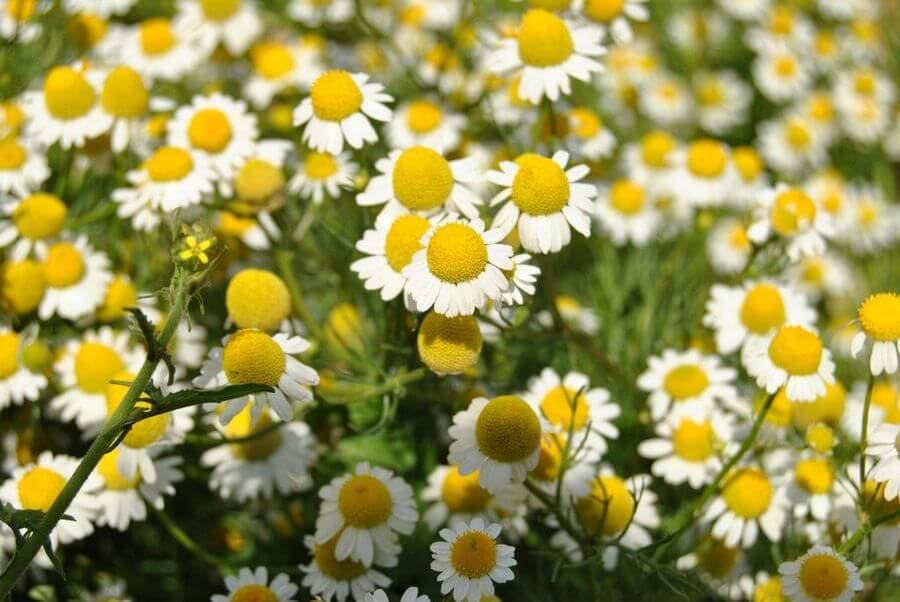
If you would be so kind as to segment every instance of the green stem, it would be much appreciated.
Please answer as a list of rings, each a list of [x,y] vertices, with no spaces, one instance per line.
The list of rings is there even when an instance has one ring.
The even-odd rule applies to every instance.
[[[839,550],[839,553],[846,556],[852,552],[866,536],[874,530],[878,526],[885,523],[894,521],[900,518],[900,509],[896,511],[883,515],[874,520],[866,520],[862,522],[852,536],[844,544]]]
[[[866,468],[866,457],[865,452],[867,445],[867,440],[868,424],[871,401],[874,384],[874,377],[870,372],[868,380],[862,418],[860,441],[859,476],[860,506],[864,509],[866,504],[865,494]]]
[[[148,356],[118,407],[108,419],[64,487],[33,532],[29,534],[0,579],[0,600],[5,599],[49,536],[103,456],[116,439],[139,397],[145,390],[160,359]],[[177,268],[173,278],[174,298],[158,340],[162,348],[166,348],[173,335],[186,307],[193,280]]]
[[[576,542],[580,545],[585,546],[586,544],[585,538],[574,526],[551,497],[539,487],[526,478],[524,485],[528,491],[538,499],[554,516],[557,520],[561,528]]]
[[[150,503],[145,501],[146,504],[172,538],[180,545],[206,563],[218,568],[228,563],[205,550],[198,544],[178,525],[174,521],[166,512],[155,507]]]
[[[313,317],[304,303],[301,289],[292,265],[293,253],[287,249],[278,249],[275,253],[276,262],[280,273],[286,284],[290,293],[294,312],[306,326],[312,336],[320,343],[324,340],[322,328],[318,322]]]

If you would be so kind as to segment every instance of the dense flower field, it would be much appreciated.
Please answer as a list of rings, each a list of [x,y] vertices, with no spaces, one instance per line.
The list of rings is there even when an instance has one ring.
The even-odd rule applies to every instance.
[[[380,602],[614,600],[732,600],[813,602],[900,599],[900,4],[883,0],[0,0],[0,599],[45,601]]]

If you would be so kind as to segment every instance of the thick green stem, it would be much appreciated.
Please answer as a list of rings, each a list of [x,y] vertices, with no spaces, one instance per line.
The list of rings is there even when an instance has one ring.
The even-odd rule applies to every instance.
[[[280,273],[288,288],[291,297],[292,305],[294,312],[306,326],[312,336],[320,343],[323,341],[323,332],[321,326],[313,317],[304,303],[302,293],[293,268],[292,262],[293,256],[292,252],[286,249],[278,249],[275,253],[276,262]]]
[[[115,441],[139,397],[145,390],[160,359],[148,355],[126,394],[119,405],[106,422],[64,487],[33,532],[29,534],[0,579],[0,600],[5,599],[47,539],[103,456]],[[167,318],[158,339],[160,346],[166,348],[173,335],[185,309],[193,280],[178,269],[173,278],[175,293]]]

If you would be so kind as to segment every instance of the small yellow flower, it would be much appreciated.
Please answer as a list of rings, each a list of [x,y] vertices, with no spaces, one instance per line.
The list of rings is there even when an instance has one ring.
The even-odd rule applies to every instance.
[[[186,248],[179,253],[179,257],[182,261],[186,262],[196,258],[201,264],[205,264],[209,263],[209,256],[206,252],[213,247],[215,240],[212,238],[203,239],[198,242],[197,237],[193,235],[189,235],[185,239]]]

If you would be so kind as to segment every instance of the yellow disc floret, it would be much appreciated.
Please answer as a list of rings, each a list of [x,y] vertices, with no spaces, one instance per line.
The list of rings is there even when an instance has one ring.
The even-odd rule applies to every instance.
[[[138,471],[130,478],[126,478],[118,469],[118,460],[120,453],[118,449],[114,449],[103,456],[100,460],[97,466],[97,471],[104,480],[106,489],[114,491],[126,491],[135,489],[142,480]]]
[[[42,512],[47,512],[62,490],[66,483],[66,478],[54,470],[39,466],[29,470],[20,478],[17,489],[22,508],[26,510],[38,510]]]
[[[248,268],[241,271],[232,278],[227,287],[225,301],[228,314],[239,328],[255,328],[261,330],[270,330],[275,328],[290,315],[291,307],[290,295],[286,285],[278,275],[266,270]]]
[[[782,325],[786,318],[786,308],[780,292],[777,287],[766,283],[761,283],[756,285],[747,292],[740,310],[740,319],[745,328],[755,334],[765,334]]]
[[[528,152],[515,160],[519,167],[512,184],[512,199],[515,204],[522,212],[532,215],[547,215],[558,213],[568,204],[570,193],[570,185],[565,171],[552,159]]]
[[[262,159],[254,158],[247,161],[240,169],[235,179],[235,190],[239,199],[252,203],[261,203],[265,201],[284,187],[285,179],[281,167]]]
[[[345,521],[351,526],[362,529],[369,529],[380,525],[389,519],[393,507],[393,503],[390,491],[386,485],[376,477],[366,474],[351,476],[342,486],[338,495],[338,508]]]
[[[830,554],[819,554],[811,556],[803,561],[798,576],[801,587],[808,596],[817,600],[830,600],[837,599],[845,589],[849,576],[846,568],[840,559]]]
[[[443,114],[440,106],[432,101],[424,100],[419,100],[410,103],[407,112],[407,125],[415,134],[424,134],[433,131],[441,122]]]
[[[609,22],[622,15],[626,0],[586,0],[584,8],[585,14],[592,20],[605,23]]]
[[[525,460],[539,448],[542,431],[538,417],[528,403],[516,396],[507,395],[494,398],[483,408],[476,422],[475,434],[478,447],[483,454],[493,460],[505,463],[513,463]]]
[[[362,91],[349,73],[342,70],[326,71],[316,79],[312,86],[310,95],[314,113],[319,119],[327,121],[341,121],[359,111],[363,101]]]
[[[609,192],[609,204],[620,213],[624,215],[634,215],[641,212],[644,205],[644,190],[642,186],[630,180],[617,180],[613,184]]]
[[[157,442],[164,436],[168,429],[171,419],[171,413],[165,413],[143,419],[133,424],[130,430],[123,440],[123,445],[133,449],[144,449]],[[149,410],[151,406],[145,402],[139,402],[134,406],[142,411]]]
[[[469,579],[479,579],[488,576],[496,565],[497,551],[497,545],[494,539],[484,532],[472,530],[458,537],[451,546],[450,555],[450,564],[458,574]]]
[[[252,404],[247,404],[244,409],[231,420],[225,429],[226,435],[230,440],[248,438],[247,440],[229,444],[229,449],[234,456],[248,462],[264,462],[280,449],[282,441],[282,436],[279,428],[272,428],[275,423],[269,412],[264,412],[258,417],[255,426],[252,422]]]
[[[368,570],[366,566],[359,562],[348,559],[340,561],[335,558],[335,550],[340,534],[336,534],[332,539],[324,543],[315,545],[313,553],[316,565],[321,572],[326,576],[337,581],[350,581],[362,575]]]
[[[96,101],[96,94],[91,85],[80,71],[68,66],[59,66],[52,69],[47,76],[44,85],[44,99],[47,109],[52,116],[61,120],[72,120],[83,116],[90,112]]]
[[[426,147],[416,146],[402,151],[395,164],[392,176],[392,183],[395,196],[406,207],[413,210],[429,210],[442,206],[450,196],[454,185],[453,175],[448,161],[439,153]]]
[[[199,0],[199,3],[205,17],[211,21],[215,21],[219,22],[227,20],[236,14],[241,7],[242,0]]]
[[[794,235],[802,228],[809,226],[814,220],[816,213],[816,207],[814,201],[800,188],[791,188],[779,193],[776,197],[771,212],[771,219],[772,227],[775,231],[784,236]]]
[[[101,321],[108,322],[119,320],[125,317],[126,313],[124,308],[131,307],[135,307],[137,303],[137,291],[135,287],[127,278],[121,277],[116,277],[109,285],[105,294],[103,305],[97,311],[97,316]]]
[[[541,9],[531,9],[523,16],[517,39],[519,56],[525,64],[536,67],[551,67],[565,62],[574,52],[574,43],[568,27],[559,17],[548,11]]]
[[[19,336],[15,333],[9,332],[7,333],[0,333],[0,380],[4,380],[15,374],[18,370],[19,362],[18,358],[19,354]]]
[[[705,370],[697,364],[683,364],[677,366],[668,372],[665,376],[663,386],[667,394],[677,401],[693,398],[703,393],[707,388],[709,384],[708,376]]]
[[[488,259],[487,245],[481,235],[471,227],[461,222],[453,222],[439,227],[434,233],[429,241],[427,248],[427,261],[430,271],[441,281],[452,283],[464,282],[477,278],[485,269]]]
[[[826,384],[826,393],[811,402],[793,402],[791,409],[793,424],[799,429],[805,429],[813,424],[821,422],[831,426],[838,425],[844,413],[846,402],[846,388],[836,379],[834,383]]]
[[[7,171],[16,170],[23,165],[27,157],[26,149],[19,143],[15,137],[10,136],[4,139],[0,140],[0,170]]]
[[[739,548],[733,548],[726,546],[724,542],[718,539],[707,537],[699,542],[698,547],[702,550],[698,552],[698,565],[704,569],[708,574],[718,579],[722,579],[728,576],[737,565],[740,552]]]
[[[247,585],[242,586],[233,592],[229,598],[229,602],[279,602],[280,598],[268,587],[264,585],[251,583]]]
[[[385,257],[393,270],[399,273],[410,263],[414,254],[422,248],[421,238],[430,227],[430,222],[423,217],[413,214],[399,216],[393,223],[389,229],[385,239]]]
[[[151,180],[155,182],[171,182],[181,180],[190,173],[194,165],[193,158],[188,151],[182,148],[171,146],[163,146],[155,151],[151,156],[144,161],[143,166]]]
[[[744,519],[755,519],[762,515],[769,507],[773,492],[772,486],[765,473],[755,468],[747,467],[738,469],[728,476],[722,491],[722,497],[728,509],[736,515]]]
[[[21,236],[34,240],[41,240],[55,236],[61,231],[67,215],[67,207],[60,198],[55,195],[41,192],[29,195],[18,204],[12,214],[12,221]]]
[[[756,180],[764,170],[764,165],[758,153],[752,147],[738,147],[733,150],[732,157],[738,173],[744,182],[752,182]]]
[[[230,144],[232,137],[232,127],[228,117],[223,111],[213,108],[205,108],[197,111],[189,121],[187,133],[189,142],[194,147],[210,153],[220,153]]]
[[[130,118],[141,116],[146,112],[149,105],[149,93],[140,75],[134,70],[126,66],[118,66],[111,71],[105,81],[101,93],[101,104],[106,111],[115,117]]]
[[[240,330],[230,337],[226,343],[222,353],[222,365],[229,382],[233,384],[246,384],[251,383],[268,385],[272,387],[276,387],[285,369],[286,361],[285,354],[279,345],[271,336],[259,330],[250,328]]]
[[[814,333],[802,327],[796,326],[784,326],[779,329],[769,345],[769,356],[775,365],[792,375],[807,375],[817,373],[823,353],[823,346],[820,338]]]
[[[46,288],[46,282],[42,265],[34,261],[26,259],[22,261],[4,263],[0,269],[0,309],[20,315],[27,314],[37,308],[43,298]]]
[[[687,149],[687,168],[696,176],[705,179],[714,179],[722,175],[727,165],[728,157],[724,147],[720,142],[710,139],[704,139],[693,142]]]
[[[481,512],[486,508],[490,498],[490,493],[478,484],[479,472],[475,471],[467,475],[461,475],[457,466],[452,466],[447,472],[441,487],[441,499],[451,513],[461,513],[468,514]]]
[[[50,287],[59,288],[65,288],[80,282],[85,272],[85,262],[80,252],[73,244],[66,242],[59,242],[49,248],[43,263],[43,269],[46,282]]]
[[[169,20],[161,17],[148,19],[140,24],[139,29],[141,48],[145,54],[153,56],[163,54],[169,51],[176,44],[176,39]]]
[[[607,475],[596,478],[593,482],[590,495],[580,498],[576,503],[576,508],[579,519],[589,533],[596,535],[601,534],[609,536],[622,532],[633,518],[636,505],[634,496],[622,479],[614,475]]]
[[[475,316],[458,316],[451,318],[435,312],[430,312],[422,322],[417,337],[417,346],[420,358],[430,370],[438,374],[458,374],[473,366],[478,360],[482,347],[482,336]]]
[[[867,335],[878,341],[888,342],[900,340],[900,295],[893,293],[882,293],[869,296],[859,308],[859,318],[861,327]]]
[[[338,170],[338,165],[333,156],[329,154],[315,151],[309,151],[306,155],[304,163],[304,173],[310,178],[316,180],[324,180],[335,174]]]
[[[811,495],[821,494],[825,494],[831,491],[833,480],[833,473],[831,468],[827,461],[821,458],[810,458],[798,462],[795,467],[794,474],[796,483]]]
[[[669,166],[669,157],[676,147],[676,141],[670,134],[660,131],[654,131],[644,136],[640,141],[641,155],[643,163],[653,168],[659,169],[664,168]]]
[[[672,436],[672,443],[675,454],[681,458],[690,462],[701,462],[707,460],[715,453],[718,440],[712,424],[709,420],[698,422],[691,419],[682,419]]]
[[[275,42],[265,42],[254,46],[251,50],[250,55],[255,71],[267,79],[276,79],[289,73],[294,67],[294,61],[293,56],[290,50],[286,45]]]
[[[540,403],[540,409],[548,421],[552,424],[559,427],[565,432],[571,427],[575,431],[585,428],[589,417],[589,408],[584,394],[560,385],[549,391]]]

